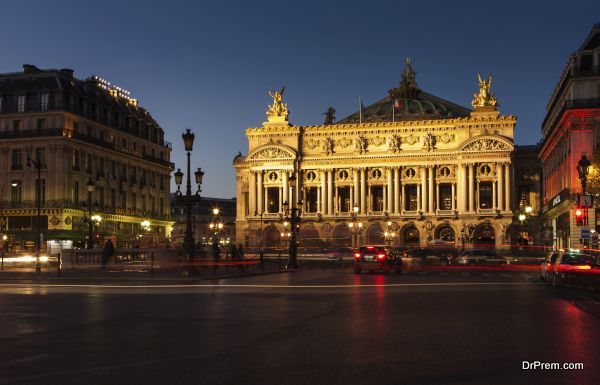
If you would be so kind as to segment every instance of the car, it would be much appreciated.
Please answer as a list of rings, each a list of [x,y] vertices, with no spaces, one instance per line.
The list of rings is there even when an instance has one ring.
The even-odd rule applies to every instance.
[[[394,271],[399,274],[402,273],[402,260],[399,253],[387,246],[379,245],[365,245],[357,248],[354,253],[354,270],[355,274],[359,274],[364,270],[371,272],[380,271],[385,272]]]
[[[354,250],[350,247],[340,247],[334,248],[329,250],[327,254],[327,259],[331,262],[335,262],[341,264],[344,260],[348,260],[353,258],[354,254]]]
[[[597,261],[595,259],[592,255],[583,253],[576,251],[566,251],[559,254],[555,261],[553,266],[552,283],[553,287],[558,287],[564,284],[571,284],[578,285],[587,284],[591,276],[595,276],[598,274],[591,274],[596,272],[598,267]]]
[[[457,261],[458,265],[506,265],[510,264],[510,259],[506,257],[499,256],[493,251],[489,249],[471,249],[463,252],[459,257]]]
[[[434,247],[423,247],[410,249],[402,252],[401,257],[404,266],[414,266],[449,265],[456,264],[459,253],[457,249],[452,247],[438,246]]]
[[[540,266],[540,279],[544,281],[548,281],[552,279],[553,273],[554,264],[559,255],[559,250],[555,250],[550,252],[542,262]]]

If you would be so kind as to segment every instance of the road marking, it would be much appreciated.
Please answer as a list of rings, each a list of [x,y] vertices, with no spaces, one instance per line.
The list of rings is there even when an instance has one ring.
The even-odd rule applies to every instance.
[[[525,285],[542,285],[545,283],[535,282],[446,282],[444,283],[409,283],[387,284],[357,284],[307,285],[297,285],[240,284],[186,284],[164,285],[110,285],[86,284],[0,284],[0,288],[20,288],[24,289],[37,288],[89,288],[112,289],[149,289],[174,288],[178,289],[185,288],[293,288],[306,289],[319,288],[357,288],[404,287],[449,286],[491,286],[495,285],[502,286]]]
[[[461,275],[464,276],[470,276],[470,273],[468,272],[462,272]]]
[[[503,273],[499,273],[499,275],[506,278],[510,278],[511,276],[508,274]]]

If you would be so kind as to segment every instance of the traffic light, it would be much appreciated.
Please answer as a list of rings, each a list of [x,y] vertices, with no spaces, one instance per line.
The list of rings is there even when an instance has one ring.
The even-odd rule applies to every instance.
[[[580,209],[576,209],[575,213],[576,219],[576,225],[579,226],[583,226],[584,222],[584,220],[583,211]]]

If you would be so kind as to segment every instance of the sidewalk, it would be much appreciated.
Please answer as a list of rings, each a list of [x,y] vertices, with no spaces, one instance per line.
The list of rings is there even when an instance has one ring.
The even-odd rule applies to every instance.
[[[156,267],[152,273],[148,264],[140,265],[110,265],[103,271],[99,265],[72,266],[66,266],[61,269],[59,277],[57,266],[43,266],[41,274],[37,275],[34,268],[9,268],[5,266],[5,270],[0,270],[0,283],[44,283],[87,284],[91,283],[98,284],[107,284],[114,283],[125,284],[129,283],[133,285],[140,284],[178,284],[193,283],[201,281],[230,278],[238,278],[259,275],[291,272],[276,262],[266,260],[262,270],[259,265],[246,266],[242,269],[234,266],[198,267],[190,270],[188,274],[180,269],[174,268],[163,269]]]

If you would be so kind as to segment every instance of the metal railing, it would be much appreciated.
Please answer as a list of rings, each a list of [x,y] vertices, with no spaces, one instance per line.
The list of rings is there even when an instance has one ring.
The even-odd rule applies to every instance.
[[[52,101],[48,101],[47,103],[33,102],[28,101],[23,105],[13,102],[9,103],[5,100],[0,109],[0,114],[21,114],[33,112],[67,111],[77,114],[86,118],[114,128],[127,133],[134,134],[125,124],[116,122],[115,119],[110,119],[103,113],[97,114],[92,108],[83,108],[72,102]],[[154,138],[154,140],[147,140],[153,143],[160,145],[166,148],[172,149],[172,144],[163,139],[161,140]]]

